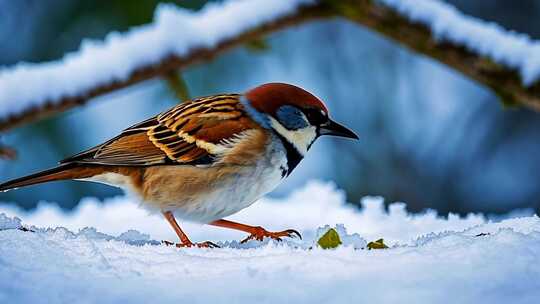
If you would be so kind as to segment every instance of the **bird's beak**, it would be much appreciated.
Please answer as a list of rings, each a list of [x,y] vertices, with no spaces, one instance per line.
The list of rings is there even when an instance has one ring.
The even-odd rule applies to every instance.
[[[328,122],[320,126],[319,130],[319,134],[320,136],[325,135],[329,135],[350,138],[355,139],[359,139],[359,138],[354,132],[342,125],[335,122],[331,120],[328,121]]]

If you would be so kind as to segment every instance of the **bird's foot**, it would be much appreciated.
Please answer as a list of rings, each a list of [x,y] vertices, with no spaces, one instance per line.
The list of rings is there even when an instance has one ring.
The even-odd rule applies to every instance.
[[[265,236],[278,241],[282,241],[281,237],[288,237],[292,238],[297,237],[302,240],[302,238],[301,234],[298,231],[291,229],[286,230],[278,232],[270,232],[261,227],[254,227],[253,231],[251,233],[248,237],[241,241],[241,243],[245,243],[251,240],[255,240],[262,241]]]
[[[163,240],[162,243],[168,246],[173,246],[173,245],[179,248],[189,248],[193,247],[202,248],[220,248],[220,246],[214,243],[209,241],[198,243],[192,243],[191,241],[182,243],[175,243],[168,241]]]

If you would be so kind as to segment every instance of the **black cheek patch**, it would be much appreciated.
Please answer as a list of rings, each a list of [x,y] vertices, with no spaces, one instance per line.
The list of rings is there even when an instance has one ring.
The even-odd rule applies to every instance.
[[[287,161],[287,167],[284,173],[283,169],[282,171],[282,176],[284,177],[289,176],[303,158],[303,155],[285,138],[277,132],[275,132],[275,133],[281,141],[285,149]]]

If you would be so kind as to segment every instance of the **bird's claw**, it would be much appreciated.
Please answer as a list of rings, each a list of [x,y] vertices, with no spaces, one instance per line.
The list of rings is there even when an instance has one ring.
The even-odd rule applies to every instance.
[[[243,243],[242,244],[247,242],[251,240],[254,240],[263,241],[264,237],[268,237],[277,241],[280,242],[282,241],[282,237],[288,237],[293,238],[298,237],[299,239],[303,239],[302,238],[301,234],[297,231],[293,229],[290,229],[279,232],[270,232],[261,227],[256,227],[254,231],[246,238],[239,243]]]
[[[161,242],[167,246],[171,246],[173,245],[179,248],[189,248],[193,247],[204,248],[220,248],[220,246],[212,242],[208,241],[203,242],[199,243],[186,242],[184,243],[175,243],[168,241],[164,240]]]
[[[295,238],[297,237],[298,238],[301,240],[302,240],[302,237],[300,233],[296,230],[292,229],[289,229],[285,231],[289,234],[288,237]]]
[[[214,243],[209,241],[207,241],[200,243],[196,243],[195,245],[200,248],[221,248],[220,246]]]

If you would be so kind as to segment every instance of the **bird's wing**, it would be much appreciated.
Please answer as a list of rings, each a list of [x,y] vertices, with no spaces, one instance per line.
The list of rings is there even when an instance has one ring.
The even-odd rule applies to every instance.
[[[61,161],[61,163],[68,163],[73,162],[91,164],[135,166],[144,166],[168,164],[210,165],[216,161],[217,157],[224,153],[236,139],[249,130],[260,128],[247,115],[242,105],[239,101],[239,95],[233,94],[229,95],[219,95],[200,98],[183,103],[157,116],[144,121],[125,130],[118,136],[98,146]]]

